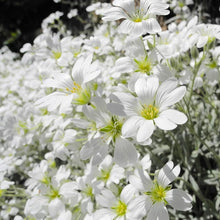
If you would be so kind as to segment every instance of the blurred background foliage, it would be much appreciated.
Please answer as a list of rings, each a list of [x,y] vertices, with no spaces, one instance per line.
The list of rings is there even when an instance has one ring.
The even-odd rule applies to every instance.
[[[88,14],[86,11],[86,7],[92,3],[97,2],[99,0],[67,0],[56,3],[52,0],[0,0],[0,49],[3,45],[7,45],[11,50],[18,53],[23,44],[28,42],[32,43],[35,37],[41,33],[41,26],[42,20],[49,16],[52,12],[60,11],[64,13],[61,19],[67,27],[69,29],[72,31],[73,35],[77,35],[84,30],[85,25],[89,23],[89,19]],[[67,15],[70,9],[77,9],[81,19],[68,19]],[[99,1],[101,2],[111,2],[109,1]]]
[[[35,37],[41,33],[41,24],[42,20],[48,16],[53,12],[60,11],[64,13],[61,19],[70,31],[71,30],[73,35],[77,35],[81,32],[87,30],[87,32],[92,30],[90,17],[86,11],[86,7],[92,3],[98,2],[111,2],[111,0],[63,0],[61,1],[57,0],[58,3],[56,3],[52,0],[0,0],[0,49],[3,45],[7,45],[11,50],[18,53],[23,44],[28,42],[32,43]],[[220,4],[220,0],[194,0],[195,4],[190,8],[200,15],[205,23],[215,23],[220,24],[220,14],[219,10]],[[77,9],[80,17],[73,19],[68,19],[67,15],[70,9]]]

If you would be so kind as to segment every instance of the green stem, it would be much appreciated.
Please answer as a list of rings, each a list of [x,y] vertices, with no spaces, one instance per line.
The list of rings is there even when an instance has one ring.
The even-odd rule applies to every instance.
[[[194,84],[195,84],[195,80],[197,76],[199,69],[202,63],[206,56],[205,50],[206,52],[206,47],[204,47],[203,51],[203,55],[199,62],[194,64],[196,65],[195,66],[193,72],[193,76],[192,83],[190,88],[190,92],[187,105],[190,105],[191,100],[193,92]]]

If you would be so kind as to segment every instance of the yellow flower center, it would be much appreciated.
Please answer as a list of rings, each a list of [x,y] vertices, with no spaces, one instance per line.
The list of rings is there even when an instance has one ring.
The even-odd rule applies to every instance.
[[[140,22],[143,21],[139,18],[136,18],[132,21],[136,22]]]
[[[57,51],[52,51],[53,55],[53,56],[56,60],[60,58],[61,56],[61,52]]]
[[[110,171],[108,170],[101,170],[101,176],[97,178],[100,180],[103,180],[105,182],[109,179],[110,175]]]
[[[80,92],[82,88],[81,87],[78,83],[74,82],[73,84],[75,85],[71,88],[72,89],[66,88],[66,91],[73,93],[79,93]]]
[[[135,22],[141,22],[143,19],[144,13],[142,9],[136,9],[136,10],[132,17],[132,21]]]
[[[74,52],[73,54],[75,58],[80,54],[80,51],[76,51],[78,52]]]
[[[144,104],[142,109],[140,113],[142,117],[143,117],[148,120],[151,120],[158,117],[159,111],[159,109],[153,105],[152,104],[148,105]]]
[[[150,61],[147,56],[145,58],[139,61],[135,59],[133,60],[136,62],[137,66],[137,70],[134,71],[136,72],[147,73],[145,74],[150,75],[152,69],[152,65]]]
[[[45,175],[41,181],[43,184],[49,185],[50,183],[50,179],[46,176]]]
[[[60,197],[59,192],[58,190],[54,189],[52,189],[49,195],[50,199],[52,200],[56,198],[59,198]]]
[[[83,191],[86,196],[91,197],[93,196],[93,190],[91,186],[87,186],[87,188]]]
[[[104,127],[100,129],[100,131],[108,134],[108,137],[112,137],[113,142],[115,142],[117,137],[121,135],[121,130],[123,123],[123,122],[119,120],[116,116],[112,116],[111,121]]]
[[[212,43],[215,39],[215,37],[208,36],[208,43]]]
[[[211,62],[208,66],[209,67],[212,69],[216,68],[218,66],[216,61]]]
[[[124,216],[126,214],[127,206],[125,203],[119,200],[118,204],[117,205],[117,206],[111,208],[116,211],[117,216]]]
[[[107,32],[109,31],[105,32],[104,36],[107,37],[109,37],[109,32]]]
[[[158,185],[156,185],[154,189],[153,189],[151,193],[151,197],[154,202],[160,202],[164,200],[166,195],[166,191],[162,186]]]
[[[184,7],[184,3],[183,2],[179,2],[179,7],[182,8]]]
[[[165,198],[166,196],[166,192],[170,190],[171,188],[172,187],[168,186],[165,188],[159,185],[157,181],[156,180],[154,187],[150,192],[145,192],[145,194],[150,196],[153,202],[153,203],[160,202],[165,202],[163,203],[167,204],[167,202]]]
[[[5,190],[0,189],[0,198],[2,196]]]

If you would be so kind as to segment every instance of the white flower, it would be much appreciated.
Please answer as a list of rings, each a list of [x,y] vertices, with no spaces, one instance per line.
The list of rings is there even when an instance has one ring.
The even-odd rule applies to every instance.
[[[66,160],[69,155],[70,155],[69,148],[73,147],[75,146],[76,147],[78,146],[76,140],[75,141],[77,133],[75,130],[71,129],[66,129],[65,131],[61,130],[57,130],[53,138],[53,140],[52,144],[54,149],[54,155],[62,160]]]
[[[76,9],[71,9],[67,15],[67,16],[70,20],[71,18],[77,16],[78,12],[78,10]]]
[[[125,57],[121,57],[115,62],[115,67],[112,72],[113,72],[114,76],[115,76],[119,77],[121,73],[131,73],[135,72],[141,74],[151,75],[154,71],[154,67],[155,65],[158,61],[156,51],[154,50],[146,54],[146,50],[144,45],[140,38],[132,38],[134,39],[129,39],[126,43],[126,53],[129,55]]]
[[[220,40],[220,27],[219,25],[207,24],[200,24],[196,26],[195,26],[193,30],[191,31],[196,35],[197,39],[197,47],[199,48],[204,47],[207,43],[211,43],[216,39]]]
[[[163,130],[172,130],[176,128],[178,124],[183,124],[187,121],[187,117],[182,113],[176,110],[172,109],[168,109],[168,107],[174,104],[182,99],[186,91],[185,86],[181,86],[177,88],[178,81],[174,78],[171,78],[165,81],[159,86],[159,78],[151,76],[151,77],[138,79],[135,85],[135,90],[137,97],[127,93],[117,92],[112,95],[112,98],[119,102],[118,108],[124,108],[124,112],[128,117],[127,121],[123,124],[122,129],[122,135],[125,137],[136,137],[138,142],[144,142],[148,140],[153,133],[155,129],[155,125]]]
[[[130,185],[125,186],[121,192],[119,198],[116,198],[116,196],[110,190],[106,189],[102,190],[102,193],[96,196],[97,203],[103,208],[97,210],[94,215],[94,219],[103,220],[113,220],[111,219],[118,220],[125,220],[123,219],[131,220],[135,220],[134,218],[130,217],[131,213],[127,208],[129,203],[133,198],[136,192],[135,187],[129,184]]]
[[[80,153],[82,159],[87,159],[93,156],[93,164],[100,163],[107,154],[110,142],[114,147],[114,160],[117,164],[121,166],[125,166],[133,164],[137,161],[137,152],[133,144],[127,140],[121,137],[121,129],[123,122],[123,118],[121,118],[111,114],[106,107],[108,106],[102,98],[98,97],[94,97],[92,100],[93,103],[95,103],[95,109],[89,106],[84,106],[83,110],[87,117],[93,121],[94,121],[97,129],[100,133],[97,133],[98,137],[91,140],[86,143],[83,147]]]
[[[98,169],[99,170],[99,174],[97,174],[97,179],[104,182],[108,188],[112,183],[119,184],[120,180],[125,177],[124,170],[123,168],[118,166],[117,164],[113,164],[113,161],[111,156],[109,155],[108,154],[99,166]]]
[[[5,180],[4,177],[4,173],[2,172],[0,172],[0,197],[4,191],[9,188],[10,188],[10,185],[14,185],[14,182]]]
[[[72,78],[67,74],[55,73],[52,79],[48,79],[44,82],[46,87],[59,88],[61,91],[54,92],[47,96],[42,98],[36,102],[36,105],[39,105],[39,107],[44,107],[48,106],[48,111],[52,111],[59,107],[60,107],[60,112],[62,112],[69,108],[72,101],[77,105],[82,105],[86,104],[90,101],[91,97],[91,93],[88,83],[93,80],[100,74],[100,70],[98,70],[97,62],[91,63],[94,55],[90,54],[86,57],[82,56],[76,62],[72,70]]]
[[[58,220],[63,220],[63,219],[67,220],[71,220],[72,219],[72,215],[71,211],[67,210],[69,211],[65,211],[61,212],[61,213],[57,219]]]
[[[169,14],[169,13],[168,9],[167,11],[168,5],[159,0],[140,0],[140,3],[137,7],[134,0],[114,0],[113,3],[113,7],[106,11],[104,15],[103,20],[107,21],[111,21],[115,20],[124,19],[121,24],[119,28],[120,32],[139,36],[148,33],[156,33],[161,31],[161,28],[159,24],[156,19],[156,15],[165,15]]]
[[[138,189],[141,195],[137,197],[129,204],[129,208],[133,211],[133,217],[139,217],[147,215],[146,220],[158,219],[159,220],[168,220],[169,218],[168,212],[165,205],[171,205],[174,209],[184,211],[191,209],[192,207],[191,203],[192,199],[190,195],[183,191],[178,189],[171,189],[170,183],[174,181],[180,172],[180,168],[178,164],[175,168],[172,161],[168,161],[165,165],[158,173],[153,182],[150,178],[147,173],[140,170],[136,175],[131,175],[129,179],[130,183]]]

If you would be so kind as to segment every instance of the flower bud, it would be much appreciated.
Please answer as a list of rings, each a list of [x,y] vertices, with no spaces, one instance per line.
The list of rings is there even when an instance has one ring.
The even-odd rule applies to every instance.
[[[198,51],[197,47],[193,46],[190,50],[192,58],[196,59],[199,55],[199,51]]]

